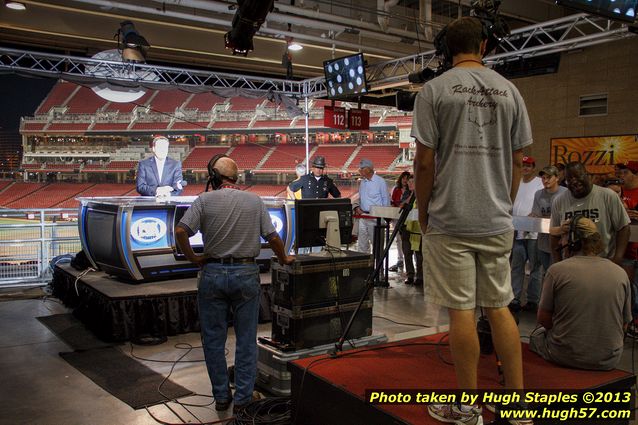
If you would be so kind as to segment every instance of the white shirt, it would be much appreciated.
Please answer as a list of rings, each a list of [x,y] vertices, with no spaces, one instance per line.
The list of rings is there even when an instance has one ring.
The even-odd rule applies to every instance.
[[[161,182],[164,164],[165,164],[166,158],[162,159],[160,159],[156,156],[154,157],[158,172],[159,180],[158,185],[161,185]]]
[[[513,206],[513,216],[528,216],[532,211],[535,193],[539,190],[545,189],[544,188],[541,177],[534,177],[531,181],[525,182],[521,179],[519,187]],[[537,239],[537,232],[529,232],[517,231],[516,239]]]

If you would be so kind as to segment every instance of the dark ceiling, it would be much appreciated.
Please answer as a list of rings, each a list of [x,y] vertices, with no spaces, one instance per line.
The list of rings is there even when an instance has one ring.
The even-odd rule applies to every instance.
[[[148,62],[195,68],[220,70],[237,73],[265,74],[284,77],[285,70],[281,63],[287,44],[286,37],[293,37],[305,47],[302,51],[292,53],[294,77],[303,78],[322,75],[322,61],[362,51],[370,64],[432,50],[431,39],[446,22],[469,10],[469,1],[448,1],[436,0],[404,1],[394,0],[334,2],[325,0],[315,1],[275,1],[273,10],[254,39],[254,51],[245,56],[234,56],[224,48],[224,34],[230,30],[236,2],[197,0],[123,0],[117,1],[95,0],[22,0],[27,9],[23,12],[0,7],[0,44],[28,50],[47,51],[86,57],[117,46],[115,35],[121,21],[131,20],[152,46],[147,57]],[[500,10],[514,28],[563,16],[564,11],[549,0],[504,0]],[[431,4],[431,14],[426,14],[427,4]]]

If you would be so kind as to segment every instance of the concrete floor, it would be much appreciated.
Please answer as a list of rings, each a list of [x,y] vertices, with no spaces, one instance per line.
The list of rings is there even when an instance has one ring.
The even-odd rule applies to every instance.
[[[176,403],[155,406],[145,410],[134,410],[102,389],[60,357],[58,352],[73,351],[35,318],[41,316],[69,312],[66,308],[54,299],[21,299],[19,293],[12,297],[0,296],[0,334],[0,424],[77,425],[112,425],[116,424],[147,425],[159,423],[150,415],[154,415],[161,421],[173,424],[210,422],[227,417],[231,414],[217,414],[212,403],[210,385],[203,361],[176,364],[170,378],[175,382],[200,395],[181,399],[181,402],[208,406],[201,407],[183,406]],[[447,315],[439,312],[438,308],[425,302],[422,289],[404,285],[402,274],[390,273],[391,289],[375,289],[373,329],[375,334],[385,334],[391,341],[446,330]],[[199,333],[191,333],[168,338],[168,342],[155,346],[133,346],[128,343],[118,346],[124,352],[148,359],[170,361],[176,360],[186,352],[176,344],[190,344],[194,348],[183,360],[203,360]],[[534,314],[521,312],[519,325],[523,342],[535,325]],[[145,365],[166,376],[174,364],[143,361]],[[627,342],[620,369],[631,371],[631,342]],[[271,324],[261,324],[259,330],[259,336],[270,336]],[[230,365],[234,354],[234,337],[231,332],[228,342]],[[418,325],[394,324],[392,321]]]

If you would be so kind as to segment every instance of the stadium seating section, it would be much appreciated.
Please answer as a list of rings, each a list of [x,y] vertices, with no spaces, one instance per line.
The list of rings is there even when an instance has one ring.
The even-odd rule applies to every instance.
[[[147,136],[155,134],[197,134],[198,138],[173,139],[170,156],[181,159],[184,173],[195,173],[199,183],[190,182],[182,194],[186,196],[196,195],[206,190],[202,179],[210,159],[217,154],[226,154],[237,162],[240,172],[250,171],[259,175],[256,180],[281,181],[280,176],[293,179],[296,164],[306,160],[306,146],[298,143],[306,125],[304,116],[289,117],[283,108],[264,98],[223,98],[211,93],[191,93],[179,90],[149,90],[137,101],[129,103],[109,102],[99,97],[89,88],[59,81],[37,108],[33,117],[23,117],[20,131],[24,137],[37,136],[36,141],[24,156],[22,166],[23,171],[39,174],[40,180],[51,179],[51,173],[57,173],[57,183],[0,182],[0,208],[77,208],[77,197],[137,195],[132,181],[139,160],[149,155]],[[357,185],[351,178],[362,158],[371,159],[378,173],[391,175],[401,172],[406,164],[398,164],[402,152],[394,137],[404,137],[412,121],[411,115],[376,107],[371,108],[371,129],[356,143],[338,143],[342,140],[358,140],[336,130],[326,129],[323,123],[323,107],[332,105],[332,101],[313,99],[309,101],[308,122],[313,138],[321,143],[312,143],[309,148],[310,159],[320,155],[326,158],[328,174],[341,180],[343,197],[357,196]],[[285,196],[285,184],[251,184],[242,188],[263,196]],[[67,183],[88,180],[125,181],[129,183]],[[378,131],[395,131],[394,136],[384,133],[377,137],[374,126],[379,126]],[[64,138],[61,144],[55,139],[42,139],[48,135]],[[104,178],[90,173],[116,174]],[[335,106],[345,106],[338,101]]]

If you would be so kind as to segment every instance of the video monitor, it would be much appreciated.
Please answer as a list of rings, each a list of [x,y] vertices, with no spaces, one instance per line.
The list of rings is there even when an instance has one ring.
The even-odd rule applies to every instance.
[[[117,219],[116,213],[112,212],[101,211],[89,208],[86,214],[85,229],[86,238],[90,253],[94,260],[101,268],[108,272],[113,269],[120,270],[124,270],[124,265],[121,260],[120,252],[117,245],[116,235],[114,231]]]
[[[330,245],[336,249],[341,245],[347,245],[351,243],[353,222],[352,215],[352,207],[350,199],[302,199],[295,201],[295,231],[296,239],[295,244],[296,248],[305,248]],[[334,239],[337,232],[338,238]]]
[[[636,9],[638,6],[638,0],[557,0],[558,4],[597,15],[603,16],[612,19],[630,22],[634,22],[636,18]]]
[[[202,233],[198,231],[194,235],[189,238],[190,244],[192,248],[195,253],[202,253],[204,249],[204,245]],[[178,224],[190,205],[178,205],[175,210],[175,214],[173,224],[173,228]],[[175,257],[178,259],[184,259],[185,257],[183,253],[180,249],[176,242],[174,242],[175,250]]]
[[[362,53],[358,54],[326,61],[324,63],[324,71],[326,82],[328,99],[341,99],[364,94],[368,92],[365,68],[365,62]]]

